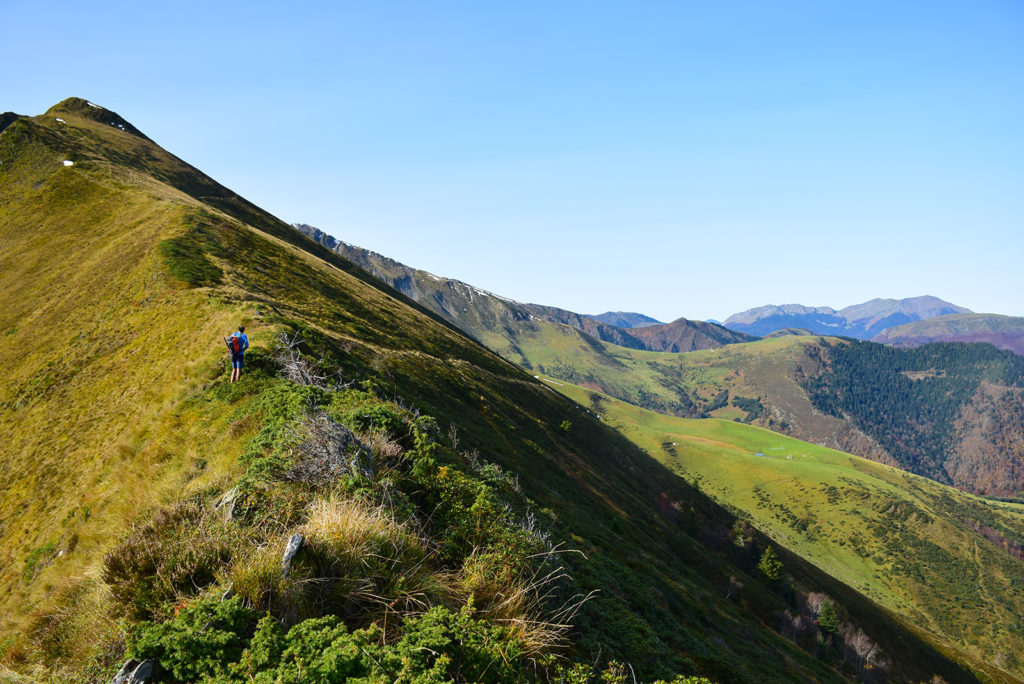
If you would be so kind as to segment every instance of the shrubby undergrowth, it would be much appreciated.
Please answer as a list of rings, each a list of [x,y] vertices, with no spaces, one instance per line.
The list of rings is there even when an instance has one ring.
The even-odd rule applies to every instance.
[[[132,529],[105,559],[104,576],[119,607],[132,624],[127,641],[128,656],[156,661],[161,681],[523,681],[541,678],[577,682],[603,676],[588,665],[572,665],[570,632],[575,613],[587,597],[576,590],[563,561],[564,550],[550,537],[551,522],[523,494],[516,479],[475,452],[459,452],[456,432],[443,437],[435,420],[388,396],[373,381],[343,385],[324,363],[313,363],[293,336],[274,355],[255,350],[247,358],[249,371],[239,384],[215,383],[194,401],[235,408],[234,423],[254,426],[243,459],[245,473],[218,502],[187,499],[158,511],[151,520]],[[283,574],[282,553],[289,537],[302,534],[301,549]]]

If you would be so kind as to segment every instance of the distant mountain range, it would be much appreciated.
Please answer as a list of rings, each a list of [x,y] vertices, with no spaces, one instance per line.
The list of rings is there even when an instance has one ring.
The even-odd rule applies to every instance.
[[[751,341],[757,338],[716,324],[682,318],[666,324],[638,313],[619,312],[590,316],[554,307],[517,302],[457,280],[442,277],[403,264],[377,253],[338,240],[307,224],[292,224],[297,230],[335,251],[509,359],[529,367],[529,362],[518,347],[519,339],[525,335],[536,335],[540,327],[553,324],[569,326],[595,339],[627,348],[650,351],[683,352],[716,348],[726,344]]]
[[[811,307],[795,304],[762,306],[729,316],[722,325],[732,330],[761,337],[767,336],[779,330],[790,328],[805,329],[814,334],[850,337],[860,339],[870,339],[889,328],[920,320],[951,314],[971,313],[970,310],[931,296],[922,296],[904,299],[873,299],[867,302],[837,310],[830,307]]]

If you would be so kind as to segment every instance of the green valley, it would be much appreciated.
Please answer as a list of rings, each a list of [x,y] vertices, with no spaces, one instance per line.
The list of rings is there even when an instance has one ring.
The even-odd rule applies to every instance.
[[[548,383],[597,415],[719,502],[739,513],[746,522],[878,602],[900,612],[905,618],[972,652],[980,660],[1015,669],[1020,667],[1017,655],[1024,644],[1024,629],[1017,617],[1024,612],[1024,505],[998,502],[970,495],[894,468],[787,437],[756,427],[723,420],[690,420],[655,413],[589,390],[563,383]]]

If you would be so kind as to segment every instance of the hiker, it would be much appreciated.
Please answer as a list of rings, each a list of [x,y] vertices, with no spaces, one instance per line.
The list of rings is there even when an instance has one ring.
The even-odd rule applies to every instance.
[[[249,348],[249,342],[247,337],[244,332],[244,325],[240,325],[237,332],[233,333],[231,337],[224,339],[231,354],[232,369],[231,382],[237,381],[240,377],[244,362],[244,351]]]

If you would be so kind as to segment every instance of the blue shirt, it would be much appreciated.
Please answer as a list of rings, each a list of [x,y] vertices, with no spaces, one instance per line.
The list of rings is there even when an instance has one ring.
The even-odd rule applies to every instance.
[[[231,337],[237,337],[241,339],[241,351],[238,353],[242,353],[249,348],[249,342],[247,336],[243,333],[235,332]]]

